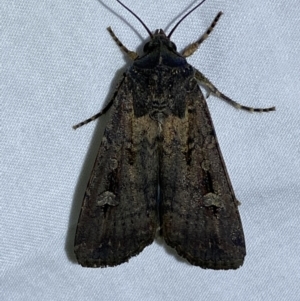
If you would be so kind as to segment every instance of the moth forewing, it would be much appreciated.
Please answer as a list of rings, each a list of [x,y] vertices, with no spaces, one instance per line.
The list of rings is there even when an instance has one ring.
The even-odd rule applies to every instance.
[[[150,142],[145,134],[155,131],[154,124],[149,124],[142,118],[134,118],[132,90],[131,92],[128,81],[132,80],[126,74],[123,83],[120,87],[111,108],[111,118],[106,128],[84,198],[75,238],[75,253],[78,261],[82,266],[97,267],[114,266],[125,262],[131,257],[137,254],[153,241],[158,224],[156,205],[158,178],[158,155],[155,149],[149,157],[147,151]]]
[[[163,219],[162,232],[167,243],[176,249],[179,255],[183,256],[192,264],[203,268],[222,269],[235,269],[242,265],[246,252],[243,231],[235,197],[218,144],[206,102],[195,80],[183,78],[181,82],[191,80],[194,86],[184,97],[186,105],[185,117],[181,119],[171,116],[166,120],[163,128],[164,138],[163,148],[166,155],[162,157],[160,166],[161,174],[162,213]]]

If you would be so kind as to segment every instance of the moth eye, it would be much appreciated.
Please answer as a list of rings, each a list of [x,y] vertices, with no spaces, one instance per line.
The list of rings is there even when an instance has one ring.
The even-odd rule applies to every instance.
[[[144,45],[143,52],[145,52],[145,53],[149,51],[149,46],[150,42],[148,42]]]
[[[177,46],[175,45],[176,44],[170,41],[168,47],[171,51],[172,50],[177,51]]]

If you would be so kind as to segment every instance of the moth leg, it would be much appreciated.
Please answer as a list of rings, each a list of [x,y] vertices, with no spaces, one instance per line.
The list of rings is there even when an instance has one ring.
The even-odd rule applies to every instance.
[[[200,85],[204,86],[204,88],[208,90],[209,94],[211,93],[215,95],[219,98],[225,101],[236,108],[252,112],[264,112],[275,111],[275,107],[263,108],[255,108],[242,105],[236,102],[219,91],[203,74],[199,71],[195,69],[195,77],[197,81],[198,81]]]
[[[106,104],[104,108],[99,112],[93,116],[73,126],[72,128],[75,130],[80,127],[89,123],[90,122],[95,120],[107,112],[113,103],[114,100],[116,96],[118,91],[124,80],[124,78],[123,78],[117,87],[115,92],[112,98],[108,104]]]
[[[199,48],[200,44],[206,40],[211,32],[212,32],[219,19],[223,13],[220,11],[216,16],[211,24],[204,34],[195,42],[186,47],[182,53],[183,57],[188,57],[190,56]]]
[[[121,49],[123,51],[131,58],[129,59],[135,60],[138,56],[138,54],[136,52],[132,51],[130,51],[127,47],[122,44],[122,43],[117,37],[114,33],[112,29],[110,28],[112,27],[108,27],[107,30],[108,30],[110,34],[113,39]]]
[[[113,103],[113,99],[112,99],[103,110],[102,110],[98,113],[91,117],[73,126],[72,128],[75,130],[80,127],[87,124],[92,121],[96,120],[98,118],[102,115],[105,114],[112,104]]]

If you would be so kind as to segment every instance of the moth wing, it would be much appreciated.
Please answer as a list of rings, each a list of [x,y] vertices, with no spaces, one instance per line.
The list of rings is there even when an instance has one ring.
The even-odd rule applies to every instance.
[[[134,118],[132,91],[128,88],[126,75],[120,87],[111,108],[111,118],[106,128],[85,194],[76,232],[75,243],[75,252],[78,262],[83,266],[97,267],[114,266],[127,261],[131,257],[137,254],[153,241],[158,226],[157,207],[156,203],[158,180],[158,157],[155,148],[155,141],[150,140],[154,137],[151,131],[156,129],[150,126],[146,119],[150,117]]]
[[[178,254],[187,259],[191,264],[212,269],[235,269],[242,265],[246,252],[242,225],[237,207],[238,203],[235,197],[220,150],[206,102],[203,95],[195,81],[195,88],[185,96],[186,109],[184,118],[180,118],[173,115],[166,118],[163,129],[164,133],[163,155],[160,159],[161,209],[160,213],[162,218],[162,231],[166,243],[177,250]]]

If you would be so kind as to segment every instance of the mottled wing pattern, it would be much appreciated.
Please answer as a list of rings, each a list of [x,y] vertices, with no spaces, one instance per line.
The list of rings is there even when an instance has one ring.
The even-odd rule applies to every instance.
[[[166,243],[177,250],[178,254],[184,257],[192,264],[203,268],[222,269],[235,269],[242,265],[246,252],[243,232],[240,218],[237,207],[238,203],[235,197],[218,144],[206,102],[195,80],[191,79],[195,86],[184,95],[186,106],[185,116],[182,118],[172,115],[165,119],[163,130],[164,141],[162,145],[163,149],[160,159],[161,210],[162,230]]]
[[[134,119],[132,91],[128,87],[128,77],[125,76],[111,108],[111,118],[106,128],[85,195],[80,215],[75,238],[75,252],[78,262],[83,266],[95,267],[114,266],[125,262],[131,257],[142,251],[144,247],[152,243],[158,226],[157,208],[158,164],[158,155],[155,141],[157,126],[154,122],[149,122],[149,116]]]

